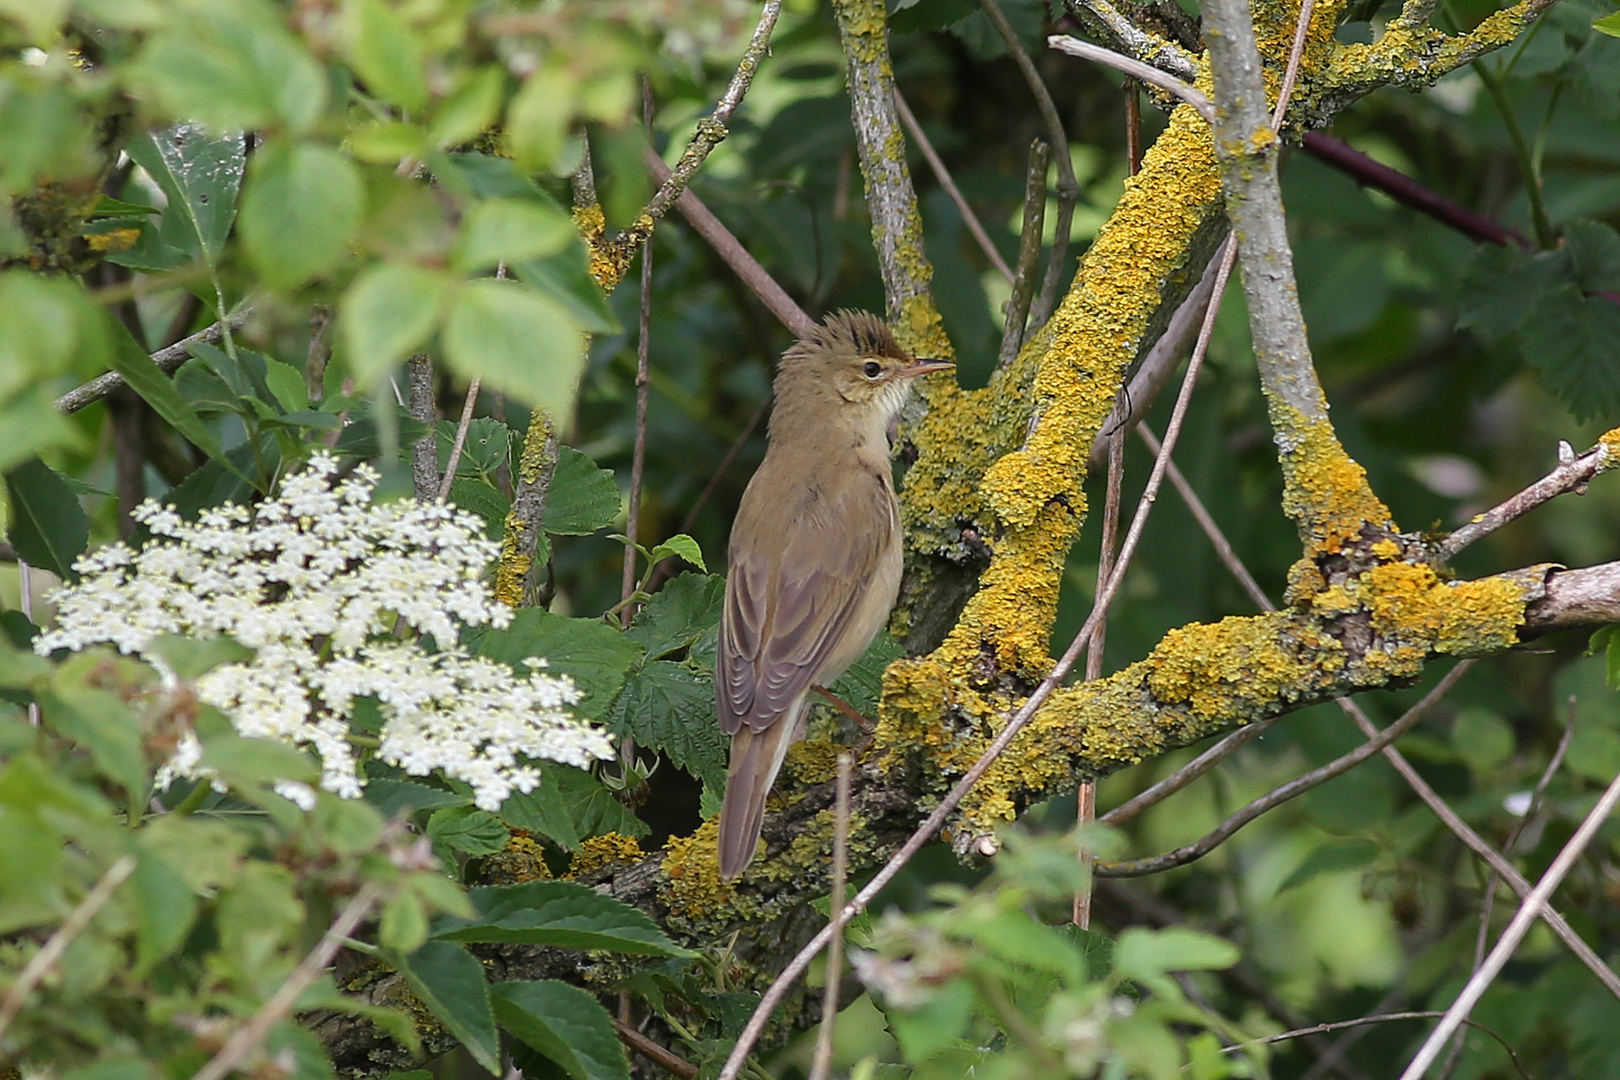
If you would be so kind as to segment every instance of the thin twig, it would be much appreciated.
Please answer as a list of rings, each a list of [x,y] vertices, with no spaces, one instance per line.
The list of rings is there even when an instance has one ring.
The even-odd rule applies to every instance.
[[[1045,142],[1037,139],[1031,143],[1026,179],[1026,187],[1020,231],[1020,242],[1016,270],[1012,283],[1012,292],[1005,306],[1005,319],[1002,338],[998,354],[998,366],[1005,366],[1015,358],[1025,339],[1025,330],[1033,294],[1042,241],[1046,200],[1046,176],[1051,150]]]
[[[815,322],[748,251],[692,190],[686,189],[676,203],[676,209],[776,318],[797,335],[804,336],[816,326]],[[657,155],[647,150],[646,161],[650,172],[658,179],[669,176],[669,169]]]
[[[1301,1037],[1389,1022],[1437,1018],[1445,1015],[1438,1011],[1426,1010],[1376,1014],[1344,1021],[1325,1023],[1222,1046],[1222,1053],[1232,1053],[1251,1045],[1273,1044]],[[1519,1074],[1529,1080],[1512,1046],[1497,1032],[1485,1025],[1467,1019],[1464,1023],[1489,1035],[1499,1043],[1512,1062]]]
[[[612,1021],[617,1036],[629,1048],[672,1074],[685,1080],[697,1077],[700,1071],[698,1067],[624,1022],[614,1017]]]
[[[1095,874],[1105,877],[1136,877],[1160,872],[1196,861],[1215,849],[1251,821],[1272,809],[1346,772],[1377,754],[1407,731],[1431,708],[1446,695],[1473,664],[1474,660],[1465,660],[1458,663],[1435,687],[1393,724],[1360,746],[1329,763],[1277,788],[1254,800],[1230,816],[1217,827],[1195,842],[1159,856],[1096,865]]]
[[[481,379],[475,376],[470,383],[438,492],[438,501],[443,502],[448,499],[465,446],[476,406],[481,385]]]
[[[843,934],[835,934],[829,943],[825,972],[822,1018],[809,1080],[826,1080],[830,1073],[843,959]],[[847,871],[847,855],[850,814],[852,755],[846,751],[837,757],[832,884],[829,911],[839,912],[844,906]]]
[[[626,602],[620,613],[621,625],[628,627],[635,616],[635,605],[628,603],[636,587],[636,547],[638,540],[645,468],[650,380],[650,344],[651,298],[653,274],[653,246],[650,237],[642,246],[637,350],[635,430],[627,514],[626,537],[621,588],[621,601]]]
[[[1578,457],[1573,456],[1566,442],[1560,444],[1561,464],[1545,476],[1490,510],[1477,516],[1453,532],[1436,546],[1435,555],[1439,560],[1449,559],[1464,548],[1555,497],[1570,492],[1583,493],[1586,484],[1598,474],[1620,464],[1620,457],[1608,442],[1600,441],[1591,449]]]
[[[1074,209],[1082,193],[1075,174],[1066,133],[1054,102],[1023,43],[995,0],[980,0],[986,14],[1001,36],[1037,103],[1058,170],[1057,198],[1058,202],[1053,244],[1038,300],[1030,312],[1029,325],[1037,328],[1045,323],[1055,308],[1065,265]]]
[[[58,962],[68,947],[86,928],[119,887],[136,869],[136,857],[126,854],[113,863],[24,968],[0,1005],[0,1036],[9,1029],[30,993]]]
[[[1177,44],[1141,28],[1105,0],[1069,0],[1069,7],[1090,16],[1109,34],[1140,61],[1185,80],[1197,78],[1199,64],[1192,54]]]
[[[1272,114],[1271,126],[1280,131],[1296,83],[1314,7],[1314,0],[1301,0],[1301,6],[1296,21],[1295,35],[1292,42],[1290,55]]]
[[[1053,35],[1048,37],[1048,45],[1060,51],[1114,68],[1147,83],[1160,87],[1190,105],[1213,127],[1217,121],[1214,104],[1201,92],[1182,80],[1139,61],[1109,49],[1065,35]]]
[[[233,329],[240,329],[254,312],[251,306],[243,305],[229,315],[224,323],[218,322],[152,354],[152,362],[164,373],[172,373],[190,359],[189,347],[195,343],[217,344],[222,340],[227,322]],[[114,390],[124,385],[124,378],[116,372],[108,372],[79,386],[58,398],[53,406],[61,413],[72,413],[104,398]]]
[[[1491,984],[1545,908],[1553,893],[1620,800],[1620,775],[1617,775],[1523,903],[1484,963],[1474,974],[1401,1075],[1401,1080],[1419,1080],[1434,1062],[1444,1044]]]
[[[1100,591],[1112,575],[1122,496],[1124,431],[1117,430],[1110,436],[1106,478],[1104,511],[1099,548],[1097,587]],[[1099,620],[1087,649],[1087,659],[1084,677],[1087,682],[1100,678],[1103,670],[1107,625],[1107,619]],[[1096,781],[1086,780],[1079,785],[1077,797],[1077,826],[1082,830],[1096,818]],[[1089,875],[1085,886],[1075,893],[1072,911],[1072,923],[1082,929],[1089,929],[1091,919],[1092,887]],[[1091,855],[1082,848],[1080,856],[1083,865],[1092,865]]]
[[[997,249],[977,216],[959,189],[944,163],[937,153],[897,87],[893,95],[898,114],[903,124],[932,170],[941,186],[963,217],[964,223],[989,262],[1010,284],[1015,280],[1013,272]]]
[[[1172,412],[1163,451],[1147,481],[1111,577],[1094,601],[1093,609],[1061,657],[987,748],[893,856],[834,919],[793,957],[766,991],[743,1030],[717,1080],[736,1080],[748,1055],[786,991],[802,975],[815,955],[882,889],[931,838],[1072,669],[1119,590],[1163,478],[1165,466],[1181,428],[1208,341],[1206,333],[1196,347]],[[1229,239],[1228,252],[1236,250]]]
[[[305,990],[316,981],[381,896],[379,885],[367,882],[351,899],[315,947],[303,959],[288,978],[264,1004],[251,1020],[234,1034],[206,1064],[193,1075],[192,1080],[221,1080],[240,1064],[243,1058],[260,1044],[272,1027],[290,1013]]]

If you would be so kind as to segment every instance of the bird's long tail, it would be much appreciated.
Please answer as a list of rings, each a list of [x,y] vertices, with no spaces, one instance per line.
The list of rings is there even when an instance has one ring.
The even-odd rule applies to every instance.
[[[719,820],[718,849],[720,873],[723,880],[731,880],[741,875],[752,861],[762,828],[767,796],[797,735],[796,709],[757,733],[744,724],[732,738],[728,779]]]

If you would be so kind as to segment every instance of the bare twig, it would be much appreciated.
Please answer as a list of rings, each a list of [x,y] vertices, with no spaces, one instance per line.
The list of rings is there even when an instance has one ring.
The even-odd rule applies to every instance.
[[[843,934],[835,934],[828,945],[822,1016],[809,1080],[826,1080],[830,1073],[842,967]],[[853,760],[851,753],[843,752],[837,758],[832,885],[829,910],[836,913],[844,907],[847,870],[847,854],[850,819],[850,791]]]
[[[1314,0],[1301,0],[1300,10],[1296,20],[1295,34],[1292,42],[1290,55],[1272,114],[1272,128],[1280,130],[1296,83],[1314,7]]]
[[[1302,1037],[1376,1024],[1400,1021],[1437,1018],[1445,1015],[1437,1011],[1424,1010],[1376,1014],[1344,1021],[1324,1023],[1227,1045],[1222,1048],[1223,1053],[1231,1053],[1252,1045],[1272,1044]],[[1519,1074],[1529,1080],[1513,1048],[1501,1035],[1485,1025],[1467,1019],[1464,1023],[1485,1033],[1497,1041],[1511,1060]]]
[[[332,348],[328,336],[331,320],[331,308],[323,303],[312,306],[309,322],[310,339],[307,350],[305,372],[307,398],[314,403],[322,400],[325,391],[324,382],[325,373],[331,357]]]
[[[224,323],[216,323],[152,354],[152,362],[165,373],[172,373],[190,359],[189,346],[198,343],[217,344],[223,339],[226,322],[234,329],[239,329],[251,317],[253,308],[244,304],[229,315]],[[56,400],[55,407],[61,413],[72,413],[104,398],[114,390],[124,385],[123,376],[115,372],[108,372],[68,392]]]
[[[1011,283],[1015,280],[1013,273],[996,247],[929,140],[899,90],[895,89],[893,96],[898,116],[930,167],[941,186],[961,214],[966,226],[988,261]]]
[[[692,191],[688,188],[675,203],[677,210],[777,319],[797,335],[803,336],[816,326],[812,319]],[[646,158],[649,169],[656,178],[666,177],[669,172],[663,161],[649,150]]]
[[[272,1027],[290,1013],[303,993],[319,977],[381,896],[381,887],[369,882],[357,891],[317,944],[251,1020],[234,1034],[206,1064],[193,1075],[192,1080],[221,1080],[237,1067],[244,1057],[259,1045]]]
[[[626,602],[620,613],[621,625],[628,627],[635,615],[635,605],[628,603],[636,587],[636,547],[638,540],[645,468],[650,379],[650,337],[653,246],[650,237],[642,246],[637,351],[635,432],[628,504],[621,593],[621,600]],[[633,756],[625,756],[624,761],[633,760]]]
[[[1023,43],[995,0],[980,0],[986,14],[1002,38],[1036,101],[1056,162],[1058,173],[1057,197],[1058,203],[1053,245],[1038,300],[1030,312],[1029,324],[1038,327],[1045,323],[1055,308],[1066,260],[1074,208],[1082,193],[1074,171],[1066,133],[1054,102]]]
[[[1098,863],[1094,872],[1103,877],[1133,877],[1156,873],[1196,861],[1223,843],[1249,822],[1279,805],[1339,776],[1372,757],[1401,736],[1450,691],[1475,661],[1465,660],[1456,665],[1435,687],[1393,724],[1365,743],[1331,762],[1271,791],[1232,814],[1219,826],[1195,842],[1159,856],[1113,863]]]
[[[1620,463],[1620,455],[1615,452],[1620,440],[1606,438],[1577,458],[1566,443],[1560,443],[1560,465],[1545,476],[1495,507],[1460,527],[1438,544],[1435,553],[1436,559],[1449,559],[1464,548],[1555,497],[1569,492],[1584,493],[1585,486],[1592,478]]]
[[[1025,339],[1025,329],[1032,299],[1042,240],[1046,199],[1046,175],[1051,149],[1042,141],[1037,139],[1032,142],[1029,155],[1017,267],[1012,283],[1012,293],[1006,304],[1003,334],[998,354],[998,365],[1005,366],[1015,358]]]
[[[1216,122],[1215,106],[1207,97],[1191,85],[1172,75],[1115,51],[1065,35],[1053,35],[1048,38],[1048,45],[1060,51],[1114,68],[1147,83],[1160,87],[1190,105],[1213,127]]]
[[[470,382],[438,492],[438,501],[443,502],[448,499],[465,446],[481,386],[481,380],[475,376]]]
[[[8,1029],[25,1003],[29,994],[59,961],[68,947],[86,928],[119,887],[136,869],[136,857],[126,854],[113,863],[24,968],[0,1003],[0,1036]]]
[[[1401,1075],[1401,1080],[1419,1080],[1434,1062],[1444,1044],[1494,980],[1538,917],[1542,915],[1553,893],[1620,800],[1620,776],[1616,776],[1521,906],[1484,963],[1474,974]]]
[[[616,1018],[612,1022],[617,1036],[629,1048],[672,1074],[685,1080],[697,1077],[700,1071],[698,1067],[655,1041],[633,1027]]]
[[[1179,45],[1141,28],[1120,12],[1106,0],[1069,0],[1070,8],[1088,15],[1136,59],[1183,80],[1195,79],[1198,73],[1198,64],[1193,55]]]

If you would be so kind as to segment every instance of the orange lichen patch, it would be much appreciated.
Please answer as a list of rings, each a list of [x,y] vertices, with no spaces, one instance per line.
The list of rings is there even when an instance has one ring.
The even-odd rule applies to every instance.
[[[790,749],[784,763],[784,772],[797,780],[799,784],[806,786],[822,783],[834,779],[837,769],[837,757],[848,748],[831,742],[816,740],[808,740],[797,744]]]
[[[1269,406],[1277,437],[1284,483],[1283,510],[1297,525],[1308,556],[1335,553],[1365,536],[1368,529],[1379,533],[1395,532],[1395,525],[1387,508],[1371,489],[1364,468],[1346,453],[1327,420],[1312,420],[1273,397]]]
[[[640,861],[645,855],[637,840],[619,833],[608,833],[583,841],[574,855],[569,868],[569,877],[578,877],[615,863],[632,863]]]
[[[505,848],[487,859],[484,865],[483,879],[485,884],[518,884],[538,880],[547,880],[554,876],[545,861],[541,844],[529,835],[519,833],[514,835]]]
[[[702,923],[736,902],[737,892],[733,884],[720,881],[716,838],[718,818],[708,820],[688,837],[672,837],[665,845],[662,872],[665,882],[659,891],[660,900],[669,912],[671,923]]]
[[[1273,613],[1267,616],[1224,619],[1214,624],[1191,624],[1169,632],[1148,658],[1147,684],[1159,702],[1186,705],[1201,719],[1230,718],[1245,715],[1245,702],[1274,702],[1291,687],[1306,685],[1308,669],[1301,666],[1297,637],[1305,628],[1287,613]],[[1310,632],[1313,646],[1337,647],[1331,638]]]
[[[1421,643],[1423,651],[1467,657],[1499,652],[1515,643],[1527,604],[1534,596],[1515,577],[1501,576],[1466,582],[1442,582],[1430,566],[1405,563],[1391,563],[1372,568],[1361,575],[1355,588],[1370,615],[1373,630],[1383,639]]]

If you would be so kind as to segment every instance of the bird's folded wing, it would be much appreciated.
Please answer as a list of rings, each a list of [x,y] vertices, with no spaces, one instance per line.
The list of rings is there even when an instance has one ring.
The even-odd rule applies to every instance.
[[[822,513],[790,522],[769,556],[734,557],[728,578],[716,668],[718,716],[722,730],[733,735],[743,724],[759,732],[778,720],[807,690],[850,629],[855,612],[896,526],[892,498],[884,486],[871,481],[849,485]]]

